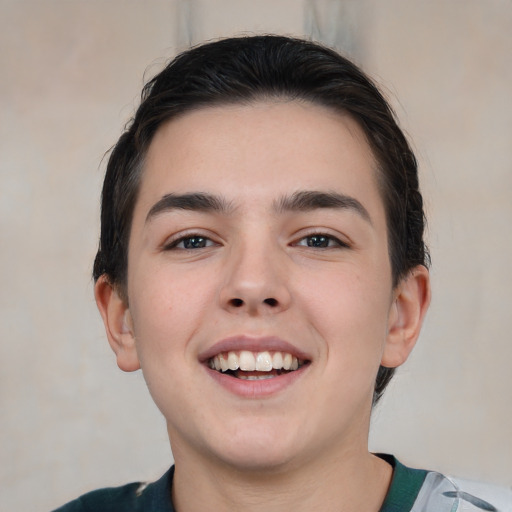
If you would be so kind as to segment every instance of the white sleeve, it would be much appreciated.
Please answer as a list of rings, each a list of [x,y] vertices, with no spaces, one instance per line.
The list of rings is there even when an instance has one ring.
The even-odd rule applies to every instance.
[[[410,512],[512,512],[512,493],[510,489],[462,480],[449,478],[437,472],[429,472],[426,477],[415,502]]]

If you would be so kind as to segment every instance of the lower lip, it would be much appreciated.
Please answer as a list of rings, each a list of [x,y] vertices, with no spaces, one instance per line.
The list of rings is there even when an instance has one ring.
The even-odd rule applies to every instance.
[[[214,380],[231,393],[246,398],[261,398],[277,394],[293,384],[296,380],[301,378],[307,370],[310,364],[306,364],[297,370],[271,378],[256,380],[246,380],[233,377],[230,375],[213,370],[206,366],[204,366],[208,373]]]

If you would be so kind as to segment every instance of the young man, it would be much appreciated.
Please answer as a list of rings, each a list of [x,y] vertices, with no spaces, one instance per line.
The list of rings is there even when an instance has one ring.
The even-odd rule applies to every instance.
[[[178,57],[145,87],[142,104],[111,154],[103,189],[100,245],[94,268],[96,300],[120,368],[126,371],[142,370],[153,398],[166,419],[175,465],[156,483],[95,491],[63,507],[60,511],[285,511],[449,511],[483,507],[482,502],[460,491],[440,474],[405,468],[391,456],[369,454],[367,444],[371,410],[397,367],[406,360],[417,339],[430,297],[428,255],[423,240],[424,219],[415,158],[382,95],[358,68],[332,51],[306,41],[269,36],[223,40],[192,49]]]

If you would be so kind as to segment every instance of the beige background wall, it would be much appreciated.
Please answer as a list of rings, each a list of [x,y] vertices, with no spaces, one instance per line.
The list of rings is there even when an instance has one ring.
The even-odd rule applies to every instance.
[[[102,154],[113,144],[136,105],[145,69],[149,77],[179,48],[202,39],[246,30],[317,35],[351,53],[385,88],[417,150],[430,221],[429,236],[433,259],[434,299],[419,346],[375,412],[370,448],[397,454],[405,463],[512,486],[512,341],[510,331],[512,311],[512,3],[508,0],[366,0],[354,1],[244,0],[188,1],[158,0],[0,0],[0,489],[0,510],[45,511],[91,488],[157,477],[171,462],[164,422],[147,394],[141,374],[121,374],[108,347],[93,300],[90,273],[97,239],[99,190],[103,171]]]

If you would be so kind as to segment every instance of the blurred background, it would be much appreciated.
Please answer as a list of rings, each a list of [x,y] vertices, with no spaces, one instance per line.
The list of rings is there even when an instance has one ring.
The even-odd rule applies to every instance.
[[[310,37],[334,46],[360,64],[380,85],[393,106],[418,155],[429,220],[428,238],[432,254],[433,300],[420,341],[410,361],[399,372],[373,416],[370,449],[395,454],[406,464],[506,486],[512,485],[512,337],[510,333],[512,309],[512,1],[503,0],[0,0],[0,489],[0,510],[45,511],[96,487],[157,478],[172,461],[163,418],[152,403],[140,373],[124,374],[117,368],[94,303],[90,274],[99,231],[99,200],[105,152],[114,144],[138,103],[143,77],[150,78],[177,52],[203,40],[243,33],[276,33]]]

